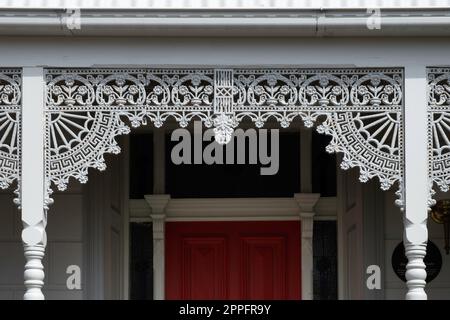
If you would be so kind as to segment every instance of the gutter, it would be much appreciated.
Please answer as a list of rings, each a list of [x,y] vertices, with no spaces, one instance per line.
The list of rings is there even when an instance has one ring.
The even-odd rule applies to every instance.
[[[412,36],[450,36],[450,8],[410,8],[402,9],[386,8],[374,13],[364,9],[330,9],[325,9],[201,9],[82,9],[78,11],[69,9],[0,9],[0,35],[9,36],[171,36],[236,36],[331,37]]]

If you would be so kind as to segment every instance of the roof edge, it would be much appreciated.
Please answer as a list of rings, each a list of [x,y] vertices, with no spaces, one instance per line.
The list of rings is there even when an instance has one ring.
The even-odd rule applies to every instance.
[[[364,36],[450,36],[450,8],[372,9],[279,9],[263,8],[257,9],[137,9],[0,9],[0,35],[17,36],[294,36],[313,37]]]

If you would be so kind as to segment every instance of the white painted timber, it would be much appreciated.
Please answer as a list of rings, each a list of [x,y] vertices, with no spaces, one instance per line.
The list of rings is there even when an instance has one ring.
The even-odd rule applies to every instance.
[[[425,265],[423,261],[426,253],[426,245],[428,238],[427,224],[428,190],[429,185],[428,174],[427,122],[428,117],[427,110],[427,90],[426,69],[424,65],[416,64],[405,67],[405,126],[405,201],[404,224],[404,235],[405,253],[408,259],[406,275],[408,291],[405,299],[414,300],[426,300],[427,296],[424,290],[426,276]]]
[[[267,67],[273,66],[296,67],[396,67],[417,63],[425,65],[449,65],[449,58],[443,53],[450,50],[450,38],[421,38],[419,42],[416,38],[385,38],[381,39],[359,38],[315,38],[297,39],[276,37],[256,38],[131,38],[99,38],[29,37],[0,37],[0,42],[9,44],[0,50],[0,60],[4,67],[30,66],[73,67],[104,67],[108,66],[123,67],[172,67],[216,66]]]
[[[156,300],[164,300],[165,296],[165,221],[166,215],[165,213],[167,205],[170,199],[170,195],[146,195],[145,199],[151,209],[151,213],[150,216],[152,220],[153,238],[153,298]]]
[[[210,198],[208,199],[170,199],[165,208],[166,221],[212,221],[261,220],[300,220],[300,210],[299,205],[295,198]],[[332,197],[322,197],[318,201],[314,208],[315,212],[315,220],[336,220],[336,198]],[[152,210],[148,202],[148,195],[145,200],[130,199],[130,220],[136,222],[147,222],[151,221],[150,217]]]
[[[25,67],[23,72],[22,143],[22,164],[21,197],[22,220],[23,224],[22,239],[24,246],[26,262],[24,275],[26,290],[24,300],[40,300],[45,299],[41,289],[44,283],[44,269],[42,263],[47,242],[46,231],[46,222],[44,167],[44,83],[43,68],[37,67]]]
[[[320,198],[320,194],[308,193],[301,193],[299,194],[295,194],[294,196],[300,208],[301,230],[301,261],[302,267],[301,271],[302,281],[302,300],[313,300],[314,297],[313,292],[313,235],[314,217],[315,215],[314,208]]]

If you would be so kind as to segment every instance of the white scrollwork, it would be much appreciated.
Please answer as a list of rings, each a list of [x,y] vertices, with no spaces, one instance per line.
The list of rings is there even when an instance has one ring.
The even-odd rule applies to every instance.
[[[151,121],[157,127],[162,126],[168,117],[173,117],[181,127],[186,127],[193,118],[201,119],[207,126],[212,126],[214,122],[213,116],[214,86],[214,70],[184,70],[160,69],[156,70],[138,69],[90,69],[64,70],[48,69],[46,73],[46,126],[46,173],[52,183],[60,190],[65,190],[71,176],[84,184],[87,180],[89,168],[105,170],[104,153],[120,153],[120,148],[115,140],[116,136],[129,133],[130,128],[126,121],[134,128]],[[222,132],[228,132],[224,126],[228,123],[219,124],[219,119],[215,121]]]
[[[0,69],[0,187],[4,189],[8,188],[13,182],[19,179],[20,173],[21,141],[21,69]]]
[[[129,132],[128,121],[133,128],[151,121],[157,127],[162,126],[168,117],[173,117],[183,128],[194,118],[198,118],[208,127],[213,126],[218,143],[227,143],[231,138],[234,128],[245,118],[252,120],[257,127],[262,127],[268,119],[275,118],[284,129],[298,116],[308,128],[318,123],[317,131],[333,137],[326,151],[343,153],[342,168],[360,167],[360,181],[378,177],[383,191],[402,181],[403,151],[402,90],[403,69],[299,69],[293,68],[233,69],[51,69],[47,70],[47,101],[46,170],[50,181],[63,191],[71,177],[86,183],[89,168],[105,169],[103,153],[118,153],[120,149],[115,141],[115,136]]]
[[[300,84],[300,103],[307,106],[316,106],[325,107],[329,105],[338,106],[343,105],[347,105],[349,100],[349,93],[347,84],[348,80],[346,76],[339,77],[332,74],[319,74],[308,78]]]
[[[428,136],[429,174],[431,178],[430,185],[429,205],[433,205],[435,202],[432,197],[434,193],[433,184],[436,184],[440,190],[445,192],[449,190],[450,182],[450,68],[428,68]]]
[[[329,114],[324,122],[318,126],[317,132],[332,135],[332,139],[327,148],[327,152],[343,152],[343,159],[341,163],[341,169],[347,169],[355,167],[360,167],[360,174],[359,181],[365,182],[374,177],[378,177],[381,185],[381,189],[388,190],[393,184],[401,179],[401,163],[399,160],[399,150],[398,146],[401,127],[401,119],[395,118],[401,116],[398,114],[378,113],[368,114],[350,112],[334,113]]]
[[[274,118],[279,122],[281,127],[288,127],[295,117],[300,117],[306,127],[313,127],[319,118],[323,120],[316,129],[321,133],[329,135],[333,138],[327,148],[328,152],[343,152],[341,168],[346,169],[354,167],[360,167],[360,181],[365,182],[374,177],[378,177],[382,190],[387,190],[395,183],[400,185],[403,177],[403,147],[402,91],[403,75],[402,69],[274,69],[257,70],[243,69],[235,71],[235,118],[239,121],[246,117],[250,118],[257,127],[262,127],[269,118]],[[402,205],[402,192],[397,192],[399,199],[396,203]]]

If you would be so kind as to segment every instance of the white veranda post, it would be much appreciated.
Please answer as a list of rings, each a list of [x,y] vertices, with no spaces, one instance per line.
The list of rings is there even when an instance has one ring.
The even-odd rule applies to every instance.
[[[405,175],[404,186],[405,190],[404,233],[403,237],[405,248],[405,254],[408,260],[406,275],[408,291],[405,299],[412,300],[426,300],[427,296],[424,289],[426,284],[426,273],[424,261],[428,237],[427,226],[429,187],[428,169],[427,126],[428,122],[427,107],[427,91],[426,66],[417,65],[409,66],[405,69]]]
[[[45,129],[44,114],[44,83],[43,68],[25,67],[23,71],[22,123],[22,161],[21,166],[22,170],[20,188],[20,200],[23,226],[22,237],[26,261],[24,276],[26,291],[24,300],[40,300],[44,299],[42,288],[44,284],[44,269],[42,264],[47,240],[46,235],[45,181],[44,174],[44,133]]]

